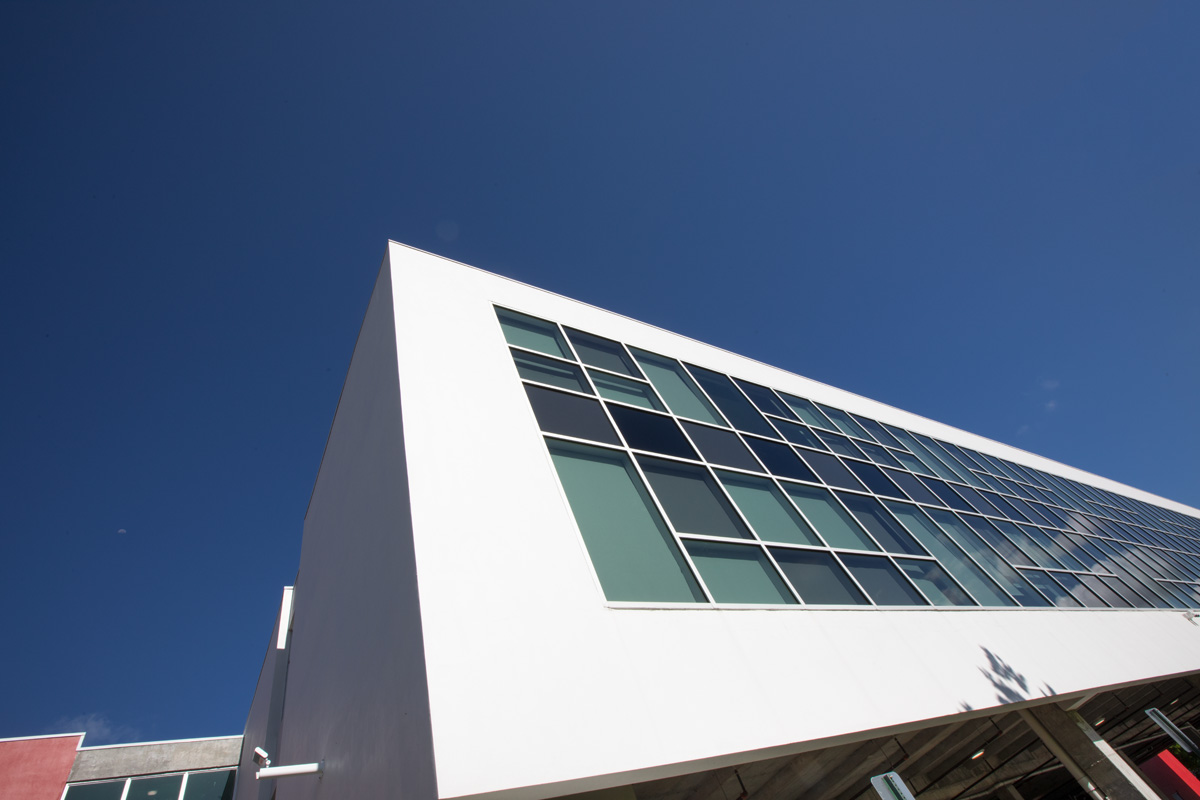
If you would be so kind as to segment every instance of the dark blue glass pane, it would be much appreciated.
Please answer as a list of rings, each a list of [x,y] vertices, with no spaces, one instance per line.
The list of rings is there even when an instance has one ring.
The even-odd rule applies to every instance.
[[[761,411],[794,420],[797,418],[793,411],[775,395],[773,391],[765,387],[740,380],[735,380],[735,382]]]
[[[873,498],[837,492],[838,496],[861,524],[867,529],[885,551],[923,556],[928,554],[888,512]]]
[[[698,460],[697,455],[676,423],[671,417],[618,405],[606,404],[621,433],[631,448]]]
[[[689,371],[733,426],[745,431],[767,436],[774,436],[774,431],[763,417],[725,375],[690,365],[686,365]]]
[[[931,478],[921,478],[922,482],[948,506],[957,510],[964,511],[973,511],[969,504],[947,484],[939,480]]]
[[[935,505],[944,505],[936,496],[932,494],[918,478],[910,473],[888,470],[889,477],[910,497],[917,502]]]
[[[871,492],[880,495],[900,499],[905,499],[904,495],[884,474],[877,466],[856,461],[847,461],[846,464]]]
[[[731,431],[714,428],[684,421],[683,427],[708,463],[761,472],[761,467],[737,435]]]
[[[903,466],[883,447],[876,445],[858,441],[857,445],[871,460],[878,464],[900,468]]]
[[[788,422],[783,420],[772,420],[773,423],[786,440],[790,442],[818,449],[825,449],[824,445],[812,430],[801,424]]]
[[[883,444],[894,447],[904,449],[903,445],[877,422],[857,415],[852,415],[857,422],[870,433],[873,435],[876,440]]]
[[[804,450],[802,456],[827,485],[834,487],[858,490],[863,490],[863,486],[844,465],[844,464],[833,455]]]
[[[526,384],[525,388],[539,425],[542,431],[612,444],[620,443],[598,401],[591,399]]]
[[[799,459],[791,448],[781,443],[751,437],[747,437],[747,441],[751,448],[771,473],[783,477],[813,482],[817,482],[817,478],[809,468]]]
[[[829,449],[838,454],[855,458],[862,458],[863,454],[851,441],[848,437],[831,433],[823,433],[819,436]]]

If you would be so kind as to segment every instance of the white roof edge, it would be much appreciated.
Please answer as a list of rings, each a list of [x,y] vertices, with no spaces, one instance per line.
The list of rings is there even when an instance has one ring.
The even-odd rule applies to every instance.
[[[81,750],[93,750],[169,744],[179,744],[193,742],[212,741],[224,739],[240,739],[244,736],[241,734],[232,735],[203,737],[197,737],[181,739],[123,743],[106,745],[98,745],[78,748]]]
[[[74,736],[79,736],[81,741],[86,732],[69,732],[67,733],[45,734],[39,735],[15,737],[0,737],[0,742],[6,742],[32,740],[54,738],[64,738]]]

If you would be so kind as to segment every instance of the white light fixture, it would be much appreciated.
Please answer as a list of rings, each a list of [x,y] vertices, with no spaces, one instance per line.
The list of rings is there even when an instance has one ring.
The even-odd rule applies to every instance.
[[[323,775],[323,760],[322,762],[260,768],[256,775],[256,779],[260,780],[305,775],[315,775],[319,777]]]

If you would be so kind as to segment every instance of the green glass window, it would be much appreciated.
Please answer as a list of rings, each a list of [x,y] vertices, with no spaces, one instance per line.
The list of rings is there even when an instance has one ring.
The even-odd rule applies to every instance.
[[[705,468],[697,466],[640,456],[638,460],[654,492],[677,532],[748,539],[754,538],[741,521]]]
[[[785,484],[785,490],[823,539],[832,547],[875,551],[879,549],[866,533],[828,491],[815,487],[811,487],[794,484]]]
[[[614,601],[674,602],[705,602],[705,598],[667,526],[660,517],[633,466],[625,454],[599,448],[547,440],[556,469],[606,597]]]
[[[838,492],[839,497],[858,521],[884,549],[890,552],[922,556],[927,555],[920,546],[907,532],[880,504],[876,499],[859,495],[854,495]]]
[[[831,553],[825,552],[771,548],[771,553],[793,587],[805,603],[825,605],[867,605],[871,604]]]
[[[838,430],[834,424],[825,417],[811,401],[781,393],[781,397],[800,419],[811,425],[830,430]]]
[[[1040,591],[1052,601],[1057,607],[1079,607],[1080,603],[1075,599],[1047,573],[1039,570],[1027,569],[1021,571],[1024,576]]]
[[[877,605],[928,605],[928,603],[912,585],[904,579],[899,571],[885,556],[845,555],[839,557]]]
[[[115,781],[109,781],[98,783],[69,785],[64,800],[121,800],[125,789],[126,779]]]
[[[678,416],[719,425],[725,425],[725,421],[700,391],[678,362],[638,350],[632,349],[635,358],[670,410]]]
[[[955,540],[958,545],[968,552],[985,571],[1023,606],[1045,606],[1050,604],[1017,571],[995,553],[974,531],[951,512],[940,510],[930,510],[929,514],[940,527]]]
[[[792,604],[796,602],[760,547],[689,540],[686,544],[687,550],[715,601],[721,603],[768,604]]]
[[[573,363],[547,358],[530,353],[513,349],[512,353],[519,373],[523,379],[540,382],[562,388],[590,394],[592,393],[584,378],[580,367]]]
[[[941,606],[972,606],[976,604],[949,576],[940,566],[931,561],[897,558],[896,562],[900,567],[933,604]]]
[[[719,472],[718,477],[757,535],[763,540],[817,546],[822,544],[809,526],[771,481],[733,473]]]
[[[841,410],[825,406],[819,406],[820,410],[837,425],[838,429],[847,434],[870,441],[871,437],[862,427],[845,412]]]
[[[645,383],[592,370],[587,371],[600,395],[606,399],[635,405],[648,409],[659,411],[667,411],[651,387]]]
[[[126,796],[126,800],[164,800],[174,800],[179,797],[182,781],[182,774],[147,778],[133,779]]]
[[[553,355],[574,360],[557,326],[553,323],[506,309],[497,308],[496,311],[505,337],[509,344]]]
[[[567,329],[567,334],[584,364],[631,376],[642,377],[620,343],[572,329]]]
[[[235,772],[231,770],[189,773],[183,800],[231,800],[235,782]]]

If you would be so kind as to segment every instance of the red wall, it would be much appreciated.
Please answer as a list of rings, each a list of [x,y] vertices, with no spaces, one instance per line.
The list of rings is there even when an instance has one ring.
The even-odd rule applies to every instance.
[[[82,738],[81,733],[68,735],[0,741],[0,797],[24,800],[60,800]]]
[[[1170,751],[1164,750],[1154,757],[1141,764],[1140,768],[1149,780],[1169,799],[1176,794],[1183,800],[1200,800],[1200,782]]]

